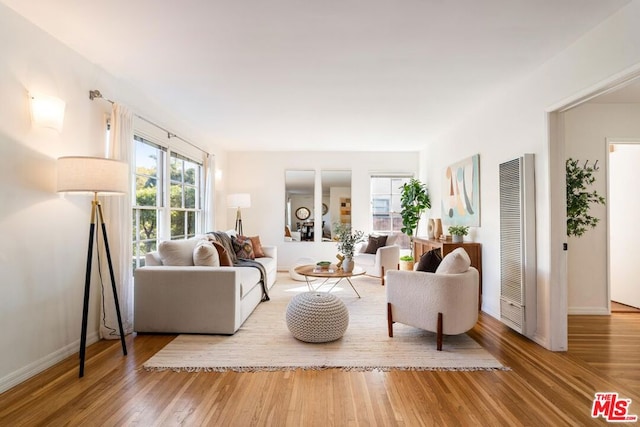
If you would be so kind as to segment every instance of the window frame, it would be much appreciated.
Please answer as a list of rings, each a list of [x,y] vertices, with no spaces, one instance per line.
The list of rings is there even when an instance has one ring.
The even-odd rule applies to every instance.
[[[371,174],[369,178],[370,184],[370,208],[369,215],[370,227],[373,233],[385,233],[400,232],[402,226],[398,227],[394,227],[394,223],[401,219],[400,211],[393,211],[393,196],[400,196],[401,192],[398,188],[397,194],[393,190],[391,180],[398,179],[403,179],[407,182],[415,176],[411,173],[378,173],[376,174]],[[382,200],[386,201],[389,208],[386,216],[389,227],[384,229],[377,227],[376,216],[382,217],[386,215],[375,214],[376,202]],[[389,192],[374,192],[374,179],[389,179]],[[375,197],[377,196],[388,196],[386,197]]]
[[[132,165],[131,169],[132,177],[132,229],[133,269],[143,266],[146,253],[156,250],[159,242],[163,240],[188,238],[203,233],[204,221],[205,168],[203,163],[168,146],[142,132],[134,131]],[[155,178],[151,175],[138,174],[137,144],[146,144],[157,150],[157,173],[155,177],[157,190],[155,205],[137,205],[137,179],[141,176],[148,178]],[[155,236],[141,240],[140,218],[141,213],[146,210],[156,210],[156,231]],[[182,162],[183,167],[180,180],[181,207],[171,207],[171,187],[179,182],[172,178],[172,159],[176,159]],[[173,234],[171,215],[176,211],[184,213],[186,226],[181,234]],[[185,183],[184,166],[186,162],[193,164],[196,170],[193,183]],[[194,207],[185,207],[185,186],[194,190]],[[193,214],[193,230],[188,229],[188,217]],[[145,251],[141,250],[142,245],[146,245]]]
[[[172,239],[182,239],[192,237],[199,233],[202,233],[202,229],[204,217],[203,209],[204,199],[204,165],[196,160],[172,150],[168,150],[167,158],[169,171],[166,176],[168,177],[168,187],[166,188],[169,199],[166,204],[169,221],[169,225],[168,236]],[[182,212],[184,216],[183,221],[185,227],[182,234],[173,234],[172,216],[172,212]],[[171,190],[174,185],[180,185],[181,189],[181,207],[176,207],[172,206],[171,199]],[[173,159],[182,162],[182,166],[181,181],[173,180],[171,170]],[[187,183],[185,179],[185,170],[184,166],[187,161],[195,166],[195,175],[193,183]],[[186,188],[194,189],[194,207],[187,207],[185,202],[186,200]],[[193,230],[190,233],[189,226],[189,214],[194,214]]]

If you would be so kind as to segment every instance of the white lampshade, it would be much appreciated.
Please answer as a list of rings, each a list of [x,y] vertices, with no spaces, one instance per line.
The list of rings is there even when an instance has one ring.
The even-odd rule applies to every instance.
[[[247,208],[251,206],[251,199],[249,193],[236,193],[227,195],[227,203],[228,207],[233,208]]]
[[[32,122],[34,126],[54,129],[59,132],[62,130],[65,108],[65,102],[58,98],[46,95],[32,93],[30,96],[30,106]]]
[[[58,172],[57,192],[64,192],[128,193],[128,184],[129,164],[112,159],[92,157],[62,157],[57,160]]]

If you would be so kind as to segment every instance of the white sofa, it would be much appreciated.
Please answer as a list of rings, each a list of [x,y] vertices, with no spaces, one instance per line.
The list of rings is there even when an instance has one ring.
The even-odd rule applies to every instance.
[[[260,271],[253,267],[164,266],[157,251],[146,255],[146,266],[135,269],[134,296],[134,328],[135,332],[163,333],[234,334],[262,300],[263,292],[260,282]],[[275,284],[277,268],[277,246],[262,246],[266,256],[255,260],[265,267],[267,275],[267,288],[269,289]]]
[[[400,246],[396,245],[398,234],[394,233],[387,235],[387,242],[385,246],[378,248],[375,254],[365,253],[369,242],[361,242],[356,246],[354,254],[354,263],[365,270],[365,274],[381,278],[381,284],[385,285],[385,276],[389,270],[398,270],[399,259],[400,255]]]

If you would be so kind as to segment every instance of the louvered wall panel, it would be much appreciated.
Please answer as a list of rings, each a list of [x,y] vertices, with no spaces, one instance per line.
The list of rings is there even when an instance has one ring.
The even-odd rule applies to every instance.
[[[519,332],[529,336],[535,332],[535,285],[535,221],[533,159],[532,153],[499,165],[500,213],[500,240],[501,296],[500,300],[501,320],[510,327]]]

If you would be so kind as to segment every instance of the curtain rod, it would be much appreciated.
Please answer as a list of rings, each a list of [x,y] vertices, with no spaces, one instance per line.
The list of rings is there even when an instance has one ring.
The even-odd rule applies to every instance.
[[[207,151],[195,144],[194,144],[159,125],[150,120],[135,113],[134,114],[136,117],[156,127],[167,133],[167,138],[169,139],[174,138],[178,139],[199,150],[209,156],[208,150]],[[89,97],[91,101],[97,98],[102,99],[112,104],[115,104],[115,101],[104,97],[99,90],[89,90]]]

